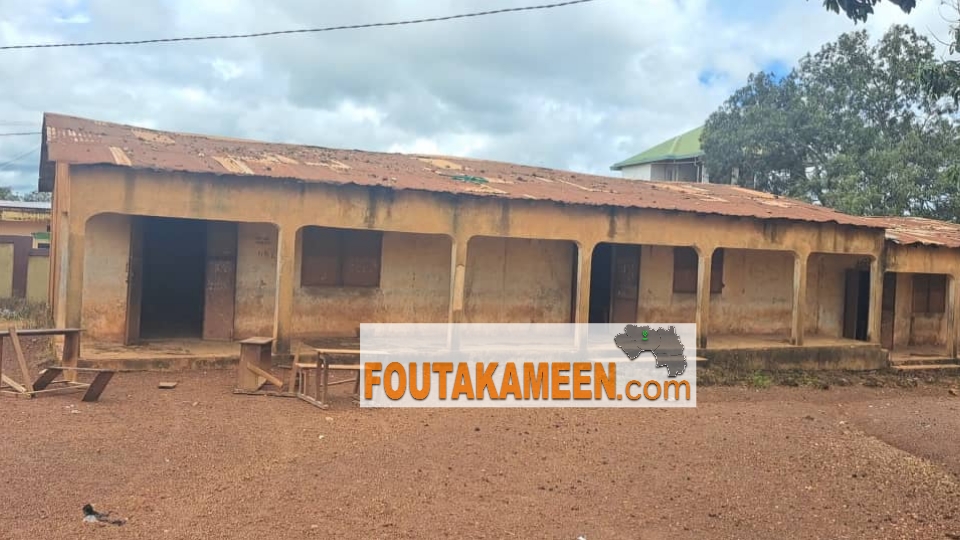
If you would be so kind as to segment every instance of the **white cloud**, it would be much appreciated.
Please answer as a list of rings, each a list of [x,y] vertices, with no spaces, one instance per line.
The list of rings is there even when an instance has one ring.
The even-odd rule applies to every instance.
[[[604,0],[572,7],[418,25],[246,39],[112,47],[0,51],[0,79],[7,82],[0,106],[0,121],[31,120],[38,126],[45,110],[164,129],[336,147],[471,156],[608,174],[611,164],[699,124],[750,74],[777,60],[788,65],[845,31],[864,27],[825,10],[819,0],[772,2],[756,0]],[[318,2],[311,0],[142,0],[134,11],[122,0],[0,0],[0,9],[9,14],[0,21],[0,43],[8,44],[244,33],[426,17],[530,4],[513,0],[439,0],[428,3],[381,0]],[[892,23],[905,22],[947,38],[946,26],[936,0],[922,0],[913,15],[884,4],[867,26],[875,37]],[[0,182],[25,191],[36,187],[38,153],[0,173]],[[38,137],[0,137],[0,163],[33,148]],[[698,80],[705,71],[717,75],[707,86]],[[58,18],[84,24],[58,24]]]

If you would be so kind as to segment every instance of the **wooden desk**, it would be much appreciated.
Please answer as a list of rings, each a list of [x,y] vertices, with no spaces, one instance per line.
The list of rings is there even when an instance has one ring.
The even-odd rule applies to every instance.
[[[355,364],[332,364],[330,360],[330,356],[337,355],[351,355],[360,356],[362,350],[356,349],[339,349],[317,348],[310,348],[318,354],[319,362],[319,374],[322,378],[320,393],[318,401],[323,406],[327,406],[327,392],[329,386],[351,382],[347,379],[330,383],[329,380],[329,371],[352,371],[356,372],[354,391],[355,394],[359,394],[359,385],[361,374],[361,366],[359,362]],[[364,350],[363,354],[381,355],[381,356],[389,354],[383,351],[376,351]]]

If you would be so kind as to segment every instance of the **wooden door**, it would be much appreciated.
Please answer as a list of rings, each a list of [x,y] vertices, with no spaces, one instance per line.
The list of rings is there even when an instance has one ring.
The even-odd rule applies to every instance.
[[[881,343],[882,347],[888,350],[892,350],[894,339],[896,295],[897,273],[884,273],[882,296],[881,327]]]
[[[611,311],[610,323],[637,323],[639,292],[640,266],[640,247],[635,245],[628,245],[618,244],[613,246],[613,265]]]
[[[136,344],[140,339],[143,275],[143,218],[138,216],[130,216],[130,240],[127,270],[127,298],[125,344],[129,345]]]
[[[236,287],[237,235],[237,224],[230,222],[209,222],[207,228],[207,240],[204,309],[203,340],[222,340],[227,341],[233,339]]]

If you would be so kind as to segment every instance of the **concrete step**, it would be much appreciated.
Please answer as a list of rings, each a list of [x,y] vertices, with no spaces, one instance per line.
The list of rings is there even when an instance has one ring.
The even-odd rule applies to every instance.
[[[890,363],[894,366],[932,365],[941,365],[958,364],[955,359],[947,357],[911,357],[907,358],[891,359]]]
[[[922,364],[918,365],[897,365],[893,368],[898,371],[918,371],[941,370],[956,370],[960,369],[960,364]]]

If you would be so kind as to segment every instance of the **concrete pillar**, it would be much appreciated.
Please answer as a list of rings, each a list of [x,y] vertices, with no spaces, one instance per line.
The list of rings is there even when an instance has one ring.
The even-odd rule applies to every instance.
[[[70,238],[69,210],[70,176],[69,165],[64,163],[56,163],[55,170],[54,199],[52,207],[51,224],[52,245],[49,274],[50,284],[50,294],[49,303],[52,308],[55,326],[62,328],[67,326],[67,320],[68,276],[64,273],[69,264]],[[56,342],[61,343],[63,338],[57,337]]]
[[[292,326],[294,292],[297,285],[295,281],[296,267],[296,243],[298,227],[291,225],[278,227],[276,285],[274,327],[274,353],[280,355],[288,354],[290,350],[290,330]]]
[[[454,323],[462,323],[463,315],[465,288],[465,280],[467,257],[467,250],[469,242],[469,237],[454,238],[452,249],[451,272],[451,283],[449,309],[449,322]]]
[[[697,349],[706,349],[708,345],[710,310],[711,285],[712,277],[712,257],[714,248],[698,248],[699,255],[698,260],[698,277],[696,318],[695,318],[697,337]]]
[[[590,298],[592,257],[596,242],[581,242],[578,246],[578,273],[576,277],[578,285],[577,288],[576,311],[574,315],[574,321],[578,324],[589,324],[589,318]]]
[[[807,275],[807,269],[809,253],[802,252],[795,253],[794,278],[794,287],[791,338],[791,344],[802,347],[804,340],[805,315],[806,301]]]
[[[957,312],[960,307],[960,286],[957,275],[950,275],[948,282],[948,295],[946,303],[947,327],[948,331],[947,348],[947,353],[949,357],[956,359],[960,343],[960,317]]]
[[[72,225],[74,229],[69,234],[69,248],[62,259],[63,265],[61,275],[61,282],[65,284],[65,302],[63,311],[65,315],[64,326],[72,328],[81,328],[84,260],[84,249],[85,237],[83,233],[84,223]]]
[[[875,258],[871,261],[870,270],[870,283],[867,342],[881,344],[882,293],[883,295],[883,269],[879,258]]]

